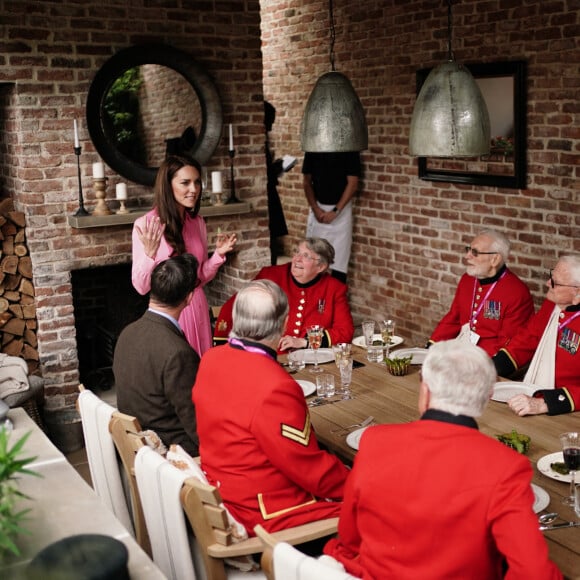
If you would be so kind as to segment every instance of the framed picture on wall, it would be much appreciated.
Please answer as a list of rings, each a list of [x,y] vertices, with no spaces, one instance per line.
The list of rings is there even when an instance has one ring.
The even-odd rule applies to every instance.
[[[481,90],[489,111],[491,130],[490,155],[468,158],[449,158],[419,157],[418,162],[418,174],[421,179],[433,181],[462,183],[498,187],[522,189],[526,187],[526,111],[527,107],[526,90],[526,63],[522,61],[508,61],[482,64],[469,64],[465,65],[473,75]],[[422,69],[417,72],[417,93],[419,92],[431,69]]]

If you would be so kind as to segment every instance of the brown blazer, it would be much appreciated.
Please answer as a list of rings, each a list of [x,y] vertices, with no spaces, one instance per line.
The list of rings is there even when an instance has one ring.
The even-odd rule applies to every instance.
[[[153,429],[167,446],[173,443],[180,445],[193,456],[198,455],[195,409],[192,400],[192,388],[196,378],[200,358],[176,326],[169,319],[148,310],[141,318],[124,328],[116,344],[113,364],[118,408],[121,412],[136,416],[144,430]]]

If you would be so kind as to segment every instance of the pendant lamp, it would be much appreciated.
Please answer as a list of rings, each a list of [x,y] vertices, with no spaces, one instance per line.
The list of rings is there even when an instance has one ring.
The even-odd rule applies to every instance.
[[[471,157],[490,154],[490,124],[487,106],[477,83],[467,68],[455,62],[451,47],[452,31],[452,23],[451,0],[448,0],[448,62],[438,66],[431,71],[419,92],[412,117],[409,141],[410,154],[416,156],[443,157]]]
[[[362,105],[352,85],[346,76],[334,70],[334,49],[335,33],[332,0],[329,0],[329,13],[331,42],[330,49],[331,72],[326,73],[319,78],[308,100],[301,123],[301,149],[306,152],[338,152],[361,151],[368,148],[368,130]]]

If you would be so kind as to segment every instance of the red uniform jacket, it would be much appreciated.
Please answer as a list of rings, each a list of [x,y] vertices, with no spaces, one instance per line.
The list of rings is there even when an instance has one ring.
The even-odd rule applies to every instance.
[[[328,274],[323,274],[307,284],[300,284],[291,275],[290,271],[291,263],[285,265],[265,267],[258,274],[255,279],[267,279],[275,282],[282,288],[287,295],[289,303],[289,319],[285,334],[299,338],[306,338],[306,328],[313,324],[321,324],[325,329],[325,335],[321,346],[326,347],[343,342],[351,342],[354,334],[354,326],[347,295],[347,286]],[[216,344],[225,342],[232,328],[232,312],[235,294],[223,305],[215,325],[214,340]]]
[[[193,391],[196,410],[201,462],[210,482],[219,487],[225,504],[252,536],[254,526],[259,523],[267,530],[274,531],[329,517],[338,517],[340,501],[327,502],[324,498],[342,500],[344,484],[348,471],[338,458],[318,448],[302,389],[275,359],[275,353],[269,349],[248,352],[227,344],[208,350],[202,358]]]
[[[328,542],[324,551],[341,561],[351,574],[368,580],[449,579],[489,580],[502,578],[502,559],[506,558],[508,566],[506,580],[549,580],[563,577],[548,557],[548,549],[533,511],[532,470],[528,459],[473,428],[436,420],[423,419],[409,424],[371,427],[363,434],[352,472],[348,478],[339,523],[339,537]],[[424,417],[453,416],[429,410]]]
[[[560,314],[559,324],[566,324],[558,331],[557,344],[555,350],[555,383],[556,389],[544,389],[536,391],[535,396],[543,396],[548,406],[548,414],[557,414],[574,411],[580,408],[580,334],[580,306],[570,306]],[[509,344],[494,357],[494,362],[499,375],[509,377],[512,373],[530,362],[540,341],[555,306],[552,302],[546,299],[538,312],[518,334],[513,337]]]
[[[469,322],[475,309],[477,313],[474,323],[470,324],[471,330],[477,333],[480,337],[477,345],[487,352],[490,356],[494,356],[501,347],[508,343],[510,338],[520,330],[534,313],[533,301],[528,288],[519,278],[504,266],[494,277],[479,280],[465,273],[460,280],[449,311],[441,320],[430,337],[430,343],[456,338],[464,324]],[[494,283],[496,284],[492,291],[488,294]]]

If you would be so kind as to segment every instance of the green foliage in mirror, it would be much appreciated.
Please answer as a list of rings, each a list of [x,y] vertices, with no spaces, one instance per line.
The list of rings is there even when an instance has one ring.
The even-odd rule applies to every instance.
[[[141,78],[139,67],[132,67],[120,75],[112,84],[103,101],[103,109],[106,115],[105,126],[111,139],[122,153],[133,160],[144,163],[146,158],[142,140],[139,133],[139,90],[143,82]]]

